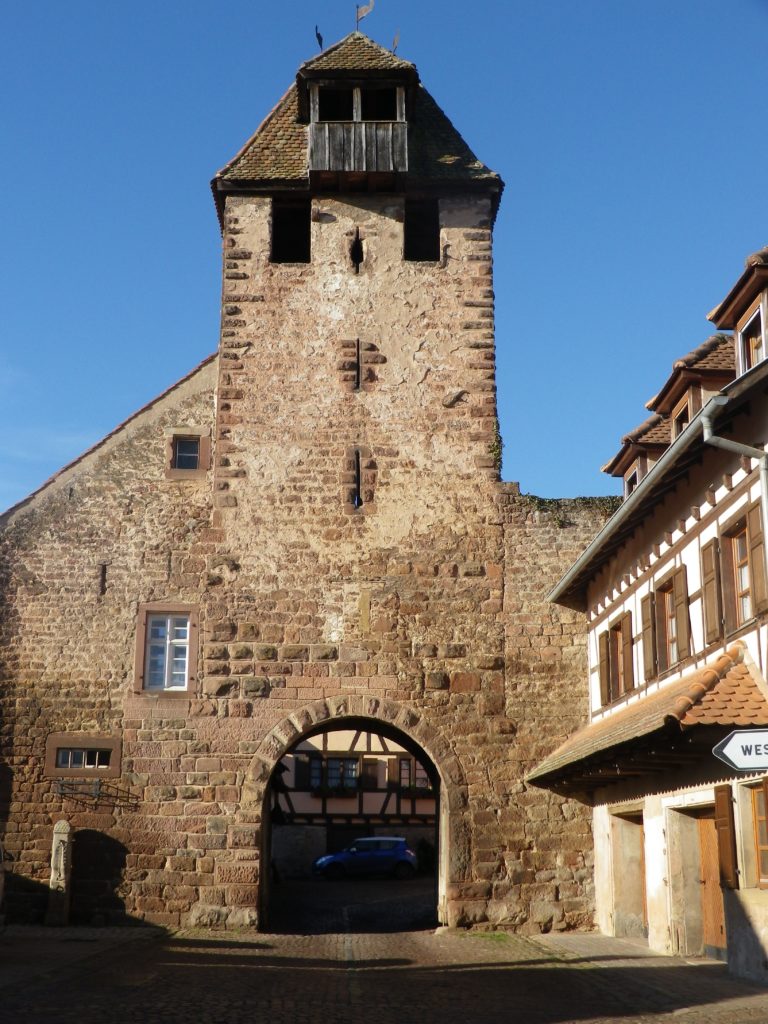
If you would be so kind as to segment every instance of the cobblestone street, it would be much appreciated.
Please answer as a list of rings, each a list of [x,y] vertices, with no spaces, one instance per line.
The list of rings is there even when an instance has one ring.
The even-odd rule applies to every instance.
[[[508,934],[418,931],[382,934],[266,935],[187,932],[168,937],[146,931],[64,930],[53,935],[50,930],[13,928],[0,933],[0,1020],[22,1024],[193,1024],[315,1024],[319,1021],[331,1024],[438,1024],[553,1024],[609,1022],[672,1024],[743,1024],[768,1021],[768,990],[729,979],[722,965],[654,957],[637,944],[590,935],[553,937],[532,941]]]

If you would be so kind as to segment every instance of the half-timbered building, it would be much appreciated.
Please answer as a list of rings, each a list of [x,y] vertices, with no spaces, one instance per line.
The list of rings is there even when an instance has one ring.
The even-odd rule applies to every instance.
[[[649,405],[651,418],[623,438],[621,450],[604,468],[624,479],[624,503],[553,590],[552,601],[587,611],[589,626],[589,723],[553,752],[529,777],[534,782],[593,805],[597,922],[604,932],[618,936],[647,935],[652,949],[670,953],[714,955],[726,959],[734,972],[766,980],[768,945],[768,848],[766,759],[749,754],[744,771],[737,772],[712,752],[732,731],[768,727],[768,595],[765,534],[768,503],[768,360],[768,269],[765,250],[755,255],[723,302],[709,315],[719,332],[674,364],[671,374]]]

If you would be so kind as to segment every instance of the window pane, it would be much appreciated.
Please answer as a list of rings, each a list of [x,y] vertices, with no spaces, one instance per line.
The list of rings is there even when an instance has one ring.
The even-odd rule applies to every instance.
[[[768,879],[768,850],[761,850],[759,859],[760,863],[759,874],[760,872],[760,878],[764,880]]]
[[[322,761],[318,758],[313,758],[310,762],[310,784],[311,788],[319,788],[322,783]]]
[[[84,766],[84,750],[72,750],[71,755],[70,764],[72,768],[80,768]]]
[[[199,438],[175,438],[173,444],[173,453],[174,451],[173,464],[174,468],[196,470],[199,466],[199,451],[200,443]]]
[[[154,616],[149,619],[149,635],[151,640],[165,640],[167,633],[167,621],[165,617],[158,617]]]
[[[341,764],[338,758],[330,758],[327,766],[328,778],[328,785],[333,788],[340,786],[341,776]]]
[[[98,750],[97,753],[97,767],[108,767],[110,763],[110,750]]]
[[[71,751],[68,749],[61,748],[57,750],[56,761],[56,766],[66,768],[70,766],[70,757]]]
[[[399,763],[399,784],[404,787],[409,787],[411,783],[410,774],[410,762],[405,759],[401,759]]]
[[[175,640],[184,640],[188,638],[188,629],[189,621],[187,617],[175,617],[172,621],[172,638]]]
[[[415,778],[416,786],[420,788],[428,788],[429,782],[426,771],[421,764],[417,763],[415,770]]]

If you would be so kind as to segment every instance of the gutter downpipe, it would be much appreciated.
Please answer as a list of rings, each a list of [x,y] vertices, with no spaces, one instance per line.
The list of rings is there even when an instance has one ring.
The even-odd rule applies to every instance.
[[[704,443],[739,455],[758,460],[761,495],[760,496],[763,531],[768,530],[768,453],[763,449],[757,448],[714,435],[712,418],[717,408],[727,405],[729,400],[726,395],[715,395],[707,404],[702,413],[701,419],[702,425],[702,436]],[[768,543],[765,547],[766,563],[766,577],[768,580]]]

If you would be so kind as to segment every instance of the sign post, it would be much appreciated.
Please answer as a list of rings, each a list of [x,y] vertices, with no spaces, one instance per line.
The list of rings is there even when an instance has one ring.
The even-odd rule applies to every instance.
[[[716,757],[735,770],[745,772],[750,772],[768,768],[768,729],[735,730],[713,748],[712,752]]]

